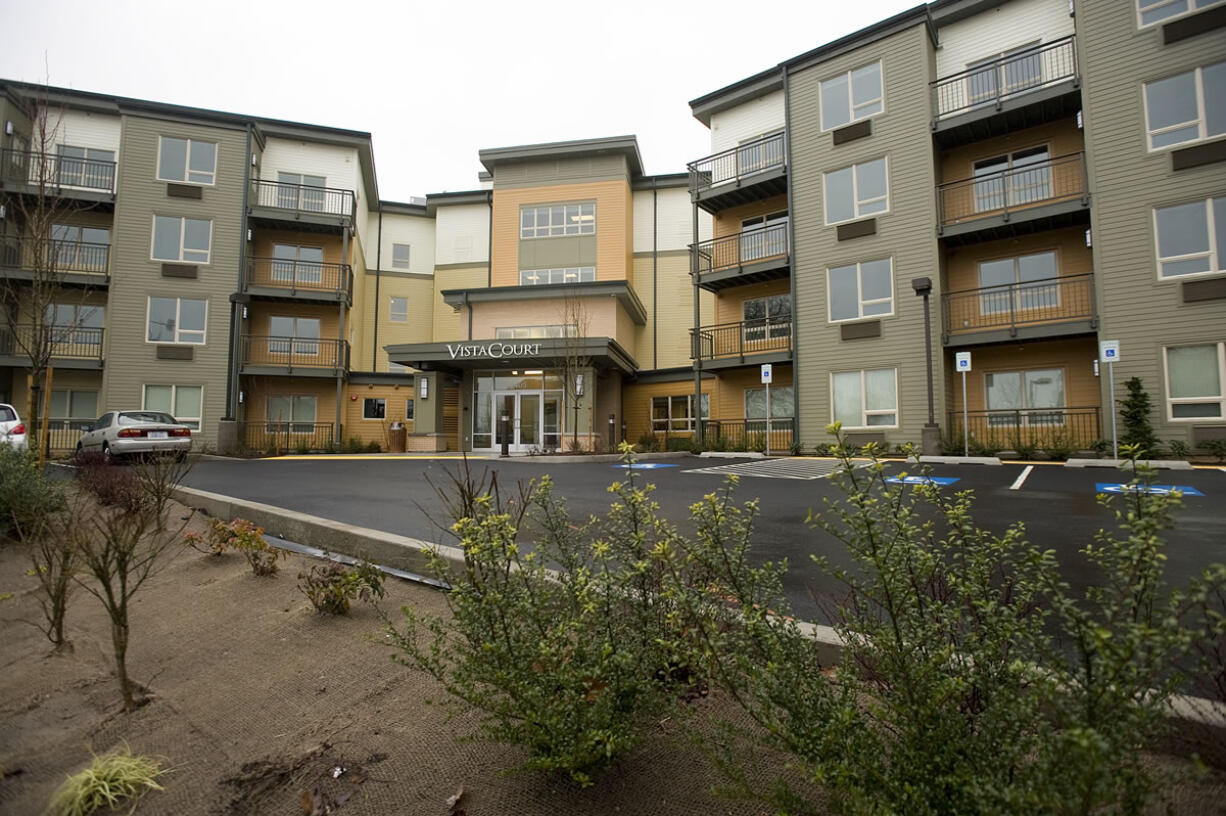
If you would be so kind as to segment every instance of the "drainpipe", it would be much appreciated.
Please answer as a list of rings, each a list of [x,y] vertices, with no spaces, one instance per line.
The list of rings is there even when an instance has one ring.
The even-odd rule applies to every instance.
[[[652,320],[653,340],[653,368],[658,368],[658,232],[658,193],[656,180],[653,176],[652,182],[653,202],[653,312]]]
[[[376,260],[376,283],[374,303],[374,310],[372,350],[372,370],[377,369],[378,332],[379,318],[381,267],[382,231],[382,206],[380,202],[378,214]]]
[[[226,419],[237,421],[238,415],[239,372],[241,365],[241,339],[242,325],[241,320],[243,304],[239,302],[231,302],[231,313],[226,392]],[[238,272],[236,284],[236,292],[243,293],[243,281],[247,259],[248,204],[251,180],[252,156],[252,125],[248,123],[246,129],[245,181],[242,197],[242,212],[239,235]]]
[[[698,284],[698,265],[696,247],[699,240],[699,219],[697,202],[692,201],[692,232],[693,242],[690,249],[691,261],[691,276],[693,296],[693,330],[690,337],[692,353],[694,358],[694,396],[693,413],[699,440],[703,435],[701,415],[701,345],[697,339],[701,324],[700,305],[700,292]],[[692,197],[697,194],[694,190]]]
[[[487,198],[489,213],[487,225],[487,288],[492,288],[492,232],[493,210],[493,189],[487,193]],[[470,314],[469,335],[471,341],[471,316]]]
[[[790,272],[789,278],[792,313],[791,325],[793,412],[793,443],[800,442],[799,376],[798,312],[797,305],[797,282],[794,195],[792,153],[791,144],[790,88],[788,70],[786,64],[781,66],[784,97],[785,123],[784,147],[787,177],[788,235],[790,257],[789,260]]]

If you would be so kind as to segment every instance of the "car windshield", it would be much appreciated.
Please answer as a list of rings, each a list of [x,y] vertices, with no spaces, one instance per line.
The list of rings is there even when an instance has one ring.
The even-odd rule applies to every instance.
[[[138,411],[136,412],[124,412],[119,414],[119,425],[129,425],[151,423],[175,424],[174,418],[168,414],[162,412],[144,411]]]
[[[17,417],[16,413],[12,407],[7,405],[0,405],[0,422],[9,422],[16,421]]]

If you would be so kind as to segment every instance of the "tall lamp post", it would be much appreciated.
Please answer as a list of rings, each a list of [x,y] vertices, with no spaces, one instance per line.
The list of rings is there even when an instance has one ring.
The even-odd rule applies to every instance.
[[[928,420],[922,430],[921,447],[923,455],[936,455],[940,453],[940,430],[935,417],[934,385],[930,298],[932,287],[931,279],[925,276],[912,279],[911,283],[915,294],[923,298],[925,334],[925,355],[927,375]]]

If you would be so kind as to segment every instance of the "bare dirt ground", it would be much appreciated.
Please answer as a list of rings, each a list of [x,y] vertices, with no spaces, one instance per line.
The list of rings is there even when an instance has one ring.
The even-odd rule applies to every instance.
[[[211,558],[184,547],[134,598],[129,670],[152,694],[152,702],[133,713],[122,714],[112,668],[108,622],[96,599],[77,589],[66,622],[75,648],[71,654],[53,657],[40,631],[19,621],[39,616],[24,550],[10,543],[0,547],[0,592],[14,595],[0,602],[0,814],[39,814],[62,779],[86,765],[92,756],[127,743],[135,753],[161,755],[173,771],[162,779],[165,791],[148,793],[139,803],[138,814],[254,816],[304,815],[303,794],[316,791],[315,803],[325,796],[339,816],[449,814],[447,799],[464,787],[463,810],[469,815],[660,814],[670,816],[768,813],[762,805],[717,799],[708,792],[718,782],[701,755],[670,723],[662,723],[656,737],[584,791],[557,776],[499,774],[522,757],[516,748],[457,739],[474,733],[476,717],[447,720],[442,709],[427,702],[441,693],[432,679],[394,663],[373,607],[357,604],[349,618],[318,617],[294,585],[311,560],[291,554],[275,577],[255,577],[237,553]],[[1219,813],[1226,796],[1226,782],[1216,776],[1177,792],[1176,814]],[[383,607],[393,612],[405,604],[436,612],[446,609],[440,592],[391,578]]]

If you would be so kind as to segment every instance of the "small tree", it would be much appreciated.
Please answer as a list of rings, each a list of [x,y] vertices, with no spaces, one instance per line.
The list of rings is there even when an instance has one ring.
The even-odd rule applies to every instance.
[[[1120,440],[1121,444],[1137,446],[1139,458],[1146,458],[1153,455],[1159,449],[1159,442],[1153,430],[1150,419],[1151,403],[1149,395],[1143,388],[1142,380],[1138,377],[1132,377],[1125,384],[1129,395],[1122,401],[1119,413],[1124,425],[1124,433]]]
[[[569,417],[572,431],[571,448],[577,451],[580,447],[578,435],[580,400],[585,393],[590,393],[593,383],[583,384],[582,379],[592,362],[592,358],[586,354],[586,340],[590,324],[590,316],[575,283],[567,287],[561,310],[563,356],[560,361],[566,407],[570,408]]]

